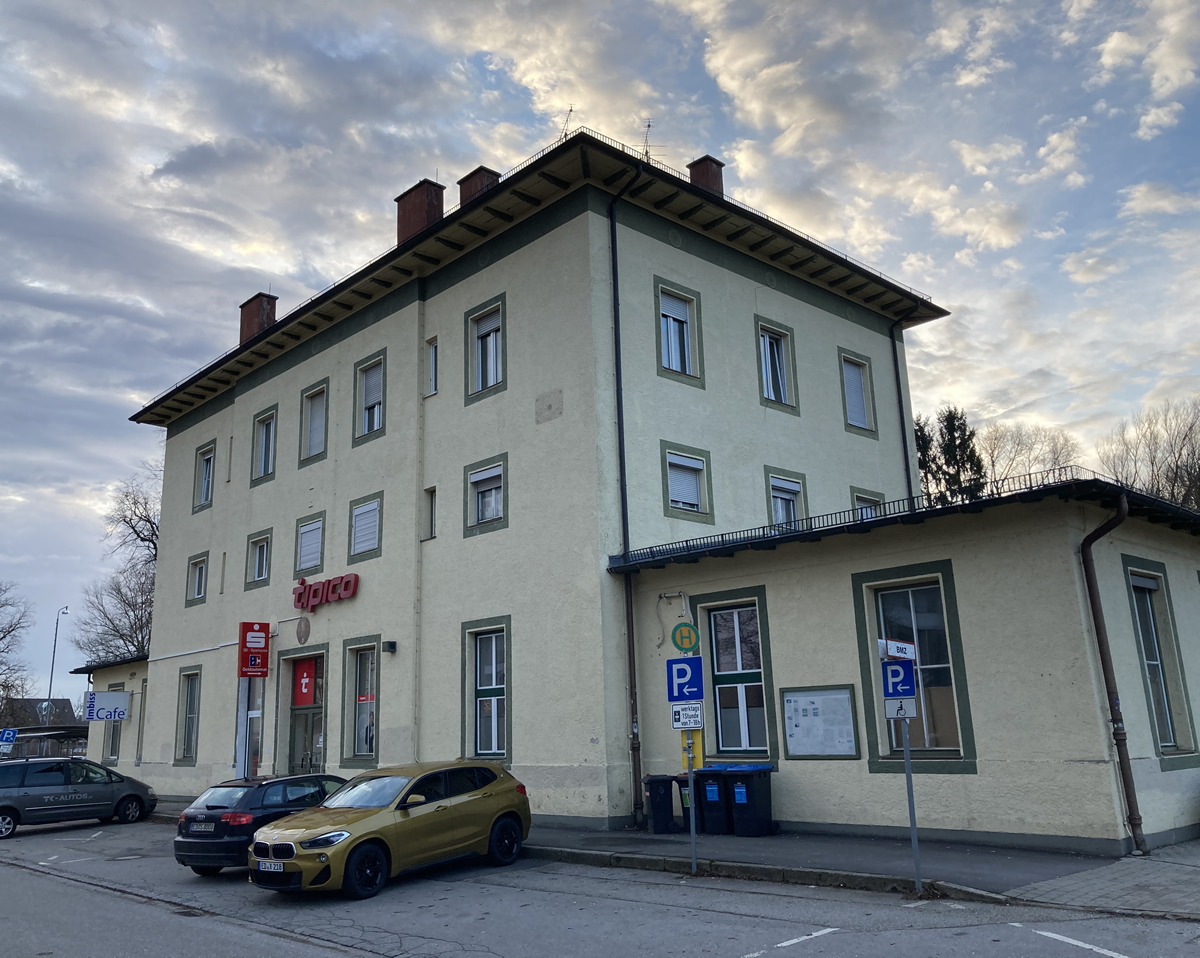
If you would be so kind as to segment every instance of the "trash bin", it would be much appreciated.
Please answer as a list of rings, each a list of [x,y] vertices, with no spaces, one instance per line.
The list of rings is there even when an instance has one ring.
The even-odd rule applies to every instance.
[[[774,834],[772,815],[771,788],[770,777],[774,767],[770,765],[747,764],[727,767],[724,771],[724,782],[728,792],[734,834],[743,837],[755,837]]]
[[[704,833],[716,835],[729,834],[733,831],[727,795],[725,768],[715,766],[707,766],[693,771],[698,798],[697,806],[700,812],[697,822],[698,830],[702,823]]]
[[[674,792],[674,776],[662,774],[646,775],[643,780],[645,784],[651,819],[651,829],[654,834],[665,834],[677,830],[673,812]]]
[[[692,808],[696,807],[696,832],[700,835],[704,830],[704,822],[703,805],[693,806],[688,793],[688,777],[686,773],[675,776],[675,779],[680,791],[680,802],[683,813],[682,831],[690,833],[690,819]],[[695,778],[696,788],[700,791],[699,779]]]

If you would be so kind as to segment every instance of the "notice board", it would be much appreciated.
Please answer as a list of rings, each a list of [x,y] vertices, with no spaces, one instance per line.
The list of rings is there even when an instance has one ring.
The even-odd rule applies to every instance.
[[[790,759],[855,759],[859,757],[853,686],[827,686],[781,690],[785,735],[785,756]]]

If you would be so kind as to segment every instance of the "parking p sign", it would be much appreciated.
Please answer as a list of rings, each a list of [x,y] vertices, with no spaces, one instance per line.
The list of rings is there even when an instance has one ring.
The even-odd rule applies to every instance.
[[[916,686],[914,664],[912,660],[898,659],[882,661],[883,685],[883,699],[912,698],[916,696]]]
[[[704,698],[704,691],[702,669],[702,657],[698,656],[668,659],[666,663],[667,669],[667,680],[668,702],[677,702],[701,700]]]

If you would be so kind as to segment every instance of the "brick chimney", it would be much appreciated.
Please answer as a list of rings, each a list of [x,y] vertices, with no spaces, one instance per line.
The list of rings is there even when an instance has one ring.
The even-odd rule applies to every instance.
[[[443,197],[445,186],[425,178],[396,198],[398,218],[397,223],[397,241],[398,245],[440,220],[443,216]]]
[[[712,156],[707,154],[687,165],[692,184],[718,195],[723,195],[723,180],[722,169],[725,164]]]
[[[267,293],[259,292],[242,304],[240,308],[240,343],[244,343],[275,323],[276,319],[276,302],[278,297]]]
[[[456,182],[460,188],[460,205],[465,204],[479,194],[498,184],[500,176],[498,172],[481,165]]]

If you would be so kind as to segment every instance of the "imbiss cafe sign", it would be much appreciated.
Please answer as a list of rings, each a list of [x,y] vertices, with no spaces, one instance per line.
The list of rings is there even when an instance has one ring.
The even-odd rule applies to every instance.
[[[311,613],[316,607],[323,604],[351,598],[356,594],[359,583],[359,574],[350,573],[342,576],[336,576],[322,581],[308,582],[303,578],[298,580],[298,585],[293,589],[294,607]]]

